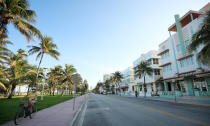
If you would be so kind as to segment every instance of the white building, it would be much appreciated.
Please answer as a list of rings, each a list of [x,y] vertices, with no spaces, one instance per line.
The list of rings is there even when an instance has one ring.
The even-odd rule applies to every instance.
[[[122,71],[121,72],[121,73],[123,76],[122,82],[120,83],[120,87],[118,87],[116,86],[119,92],[119,88],[121,90],[121,94],[124,95],[134,95],[134,84],[135,86],[134,79],[134,72],[133,67],[128,67],[128,68]]]
[[[163,79],[164,85],[162,89],[162,90],[166,92],[160,92],[160,95],[168,95],[173,94],[174,90],[175,90],[179,91],[180,95],[181,96],[186,95],[190,96],[194,96],[195,94],[195,90],[204,91],[210,91],[210,68],[207,67],[200,63],[197,58],[198,52],[203,48],[201,47],[200,47],[195,51],[191,53],[188,50],[188,46],[191,42],[192,35],[199,29],[202,22],[203,22],[205,11],[210,10],[210,3],[207,4],[207,5],[203,7],[200,11],[193,11],[191,10],[185,14],[185,15],[180,18],[178,14],[174,16],[175,20],[175,23],[168,28],[169,34],[169,38],[168,38],[163,42],[159,45],[159,54],[161,57],[161,63],[160,67],[163,67]]]
[[[153,70],[153,74],[150,76],[146,75],[145,79],[146,87],[146,96],[151,96],[152,94],[156,94],[157,92],[157,86],[159,86],[155,84],[155,81],[159,79],[160,79],[161,75],[161,68],[159,67],[160,63],[160,56],[156,55],[158,54],[158,51],[152,50],[145,54],[142,54],[138,59],[133,62],[133,66],[134,68],[138,65],[143,61],[148,61],[150,64],[150,66]],[[135,83],[135,88],[134,90],[138,92],[140,96],[144,96],[144,92],[143,87],[144,80],[142,76],[142,78],[137,77],[136,76],[134,81]]]

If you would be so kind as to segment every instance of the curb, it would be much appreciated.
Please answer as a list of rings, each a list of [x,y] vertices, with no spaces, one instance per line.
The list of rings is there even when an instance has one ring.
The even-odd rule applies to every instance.
[[[176,102],[164,100],[156,99],[152,99],[148,98],[149,100],[158,101],[167,102],[175,104],[179,104],[188,105],[200,107],[210,108],[210,105],[194,104],[190,103]],[[122,97],[133,98],[132,96],[131,96],[124,96]],[[140,98],[142,97],[137,97]],[[135,97],[134,96],[134,98],[135,98]],[[146,97],[146,99],[147,99],[147,98]]]
[[[72,121],[71,122],[69,126],[73,126],[79,114],[86,103],[87,97],[80,107],[76,112],[75,116],[74,116]]]

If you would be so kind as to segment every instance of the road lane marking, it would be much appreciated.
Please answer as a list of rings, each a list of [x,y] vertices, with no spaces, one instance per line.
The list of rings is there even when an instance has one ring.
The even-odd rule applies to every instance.
[[[178,115],[168,112],[167,112],[153,108],[146,106],[132,103],[127,101],[121,100],[114,98],[108,98],[116,101],[118,101],[122,102],[138,107],[139,108],[143,108],[148,110],[156,112],[167,115],[173,117],[187,121],[198,124],[204,126],[210,126],[210,124],[206,122],[201,122],[203,121],[196,120],[186,117]]]
[[[82,126],[84,121],[86,111],[87,107],[87,104],[89,100],[87,100],[84,107],[80,120],[78,126]]]

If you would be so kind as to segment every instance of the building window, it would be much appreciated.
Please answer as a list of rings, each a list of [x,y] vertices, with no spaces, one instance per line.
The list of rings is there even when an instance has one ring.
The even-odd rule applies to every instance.
[[[160,69],[154,69],[154,74],[156,75],[160,75]]]
[[[163,67],[163,72],[170,72],[172,70],[171,65],[171,64],[168,65]]]
[[[185,67],[191,65],[193,65],[194,64],[193,57],[189,57],[187,58],[186,58],[182,60],[180,60],[180,65],[181,67]]]
[[[169,51],[161,55],[161,59],[165,59],[169,57],[170,57],[169,52]]]
[[[159,60],[157,59],[153,59],[153,64],[159,64]]]

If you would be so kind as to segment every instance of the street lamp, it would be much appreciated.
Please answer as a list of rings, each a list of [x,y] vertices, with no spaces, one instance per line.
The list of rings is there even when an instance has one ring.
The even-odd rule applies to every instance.
[[[44,90],[44,85],[46,82],[45,83],[46,80],[45,73],[48,68],[43,68],[44,81],[44,83],[42,83],[42,87],[41,100],[43,100]]]

